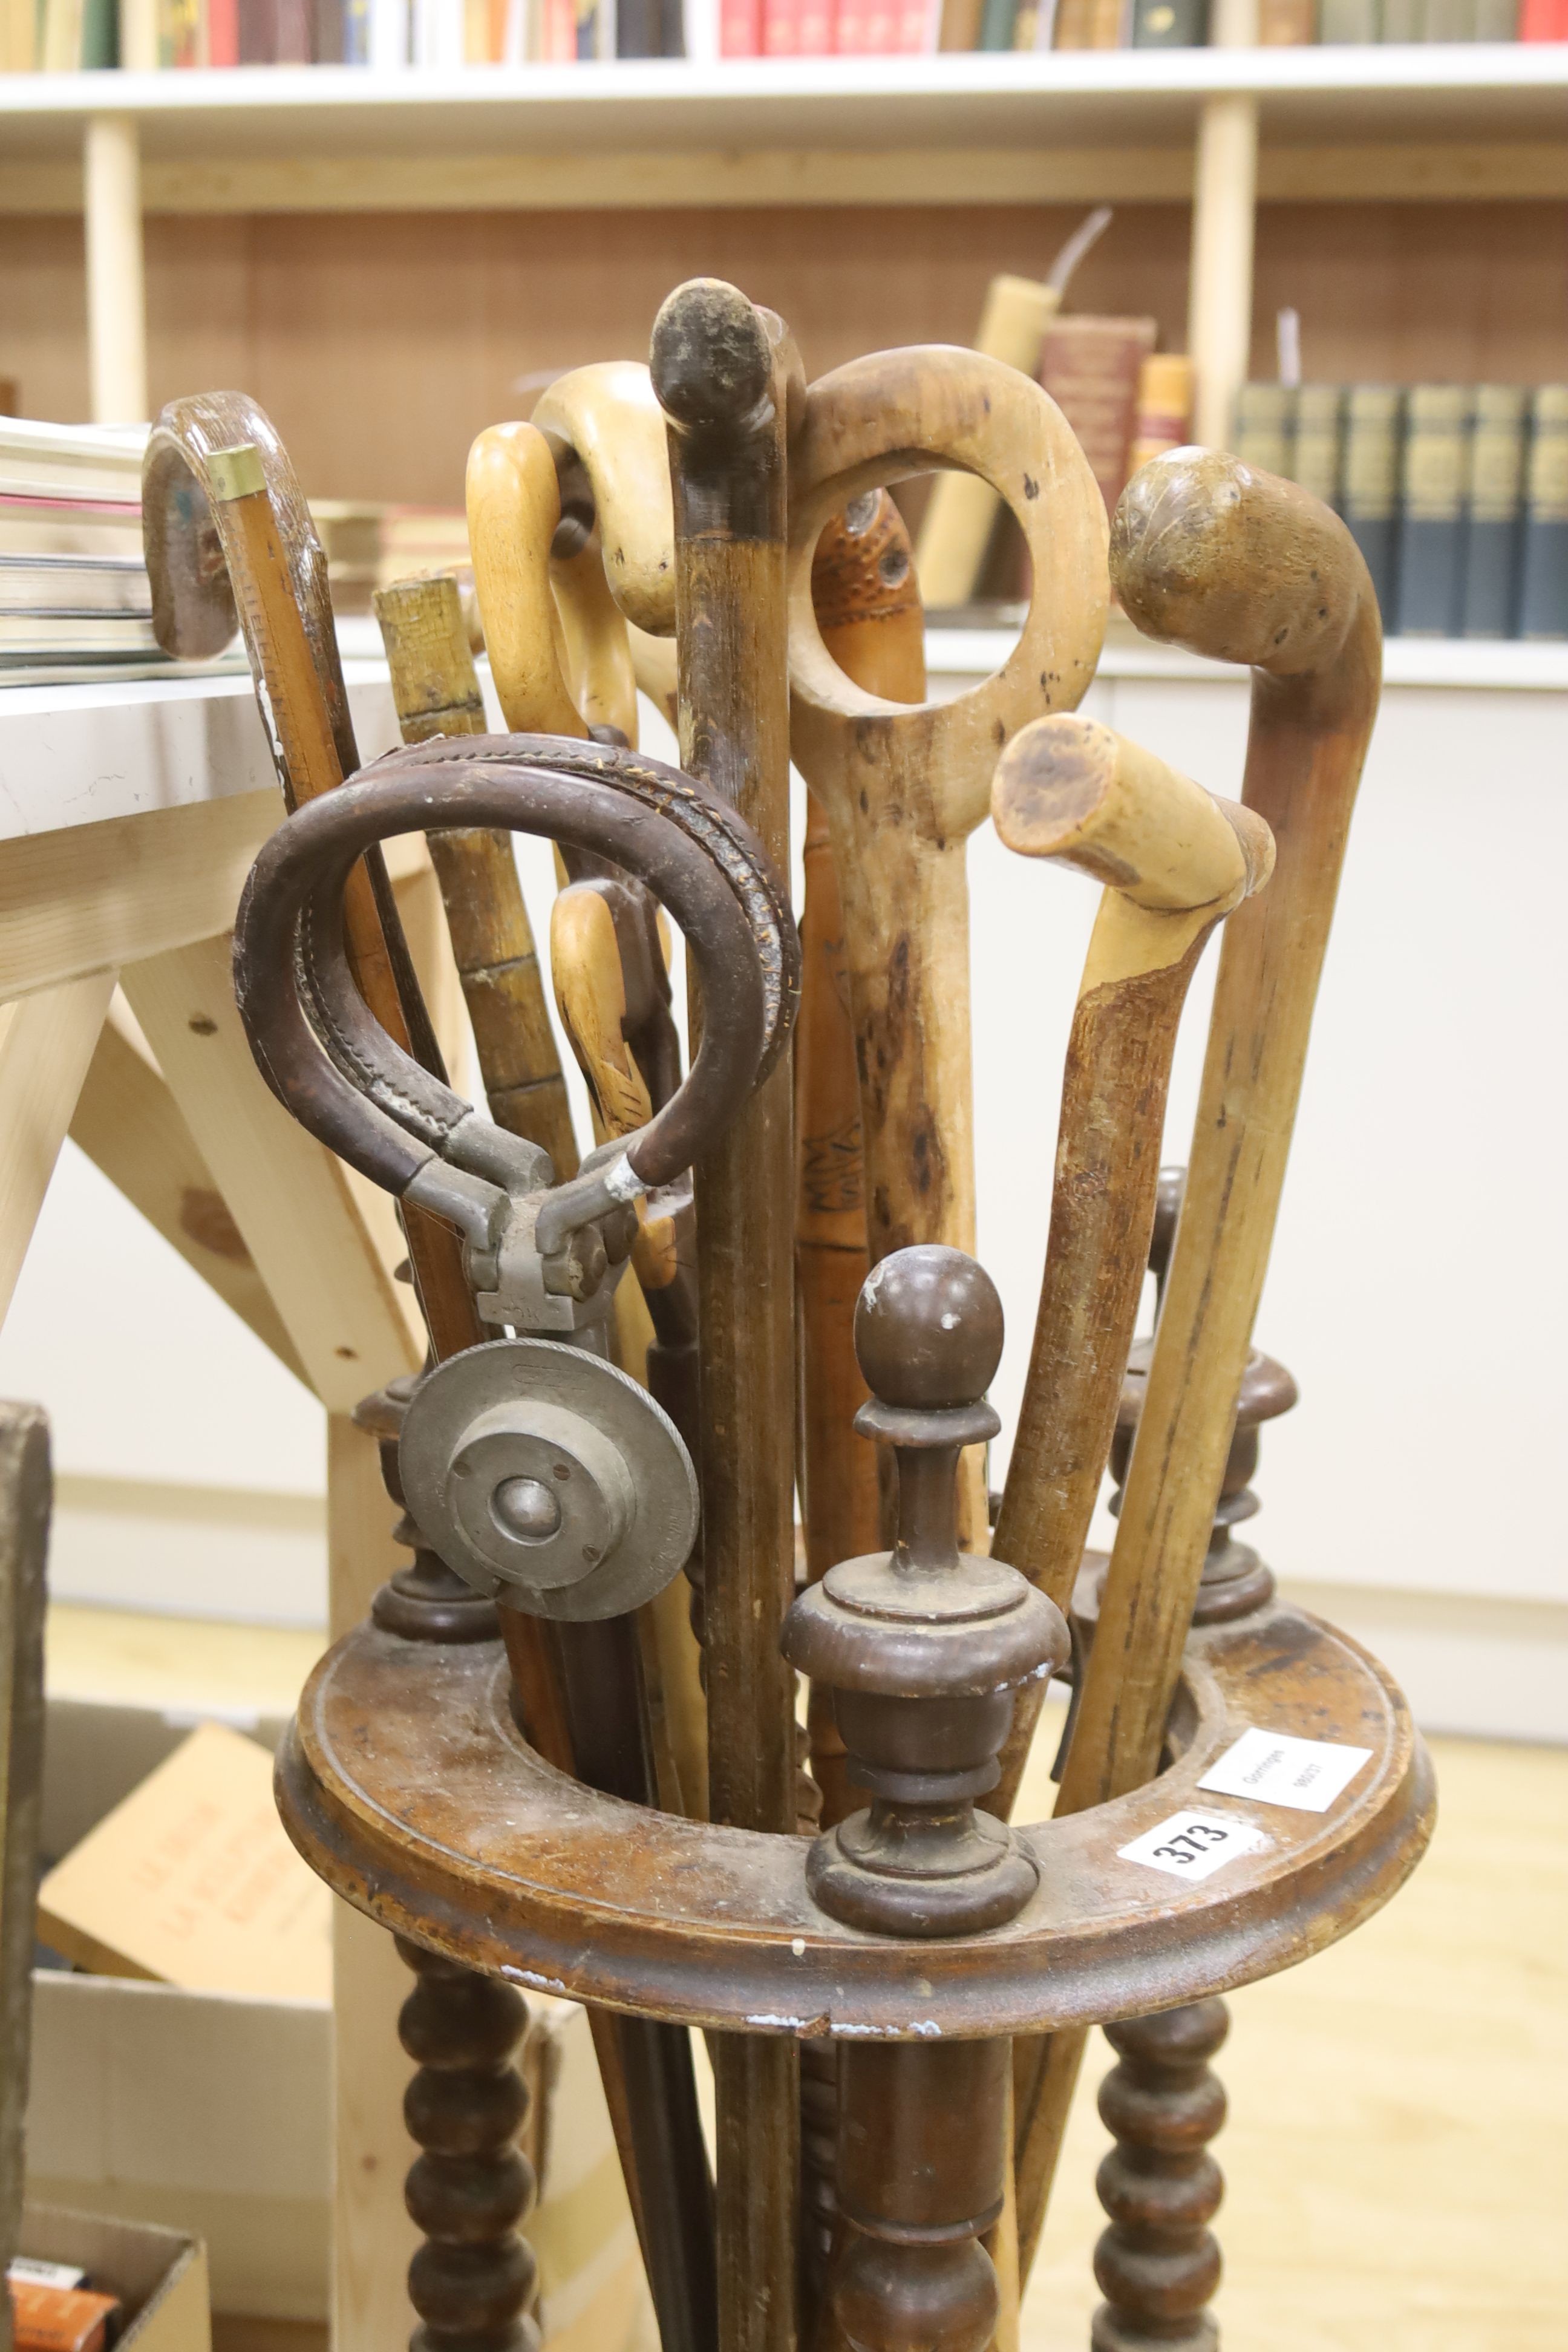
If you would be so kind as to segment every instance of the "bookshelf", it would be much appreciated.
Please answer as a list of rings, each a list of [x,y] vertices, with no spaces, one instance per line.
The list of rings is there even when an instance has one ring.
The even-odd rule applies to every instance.
[[[330,215],[364,222],[386,215],[725,215],[780,220],[826,205],[906,209],[916,238],[933,208],[1069,206],[1097,201],[1190,210],[1190,301],[1184,325],[1204,391],[1195,437],[1226,440],[1234,393],[1248,371],[1256,213],[1260,205],[1556,204],[1568,197],[1568,44],[1388,47],[1211,48],[791,60],[657,60],[384,75],[353,68],[18,77],[0,79],[0,212],[43,236],[82,217],[92,413],[104,420],[147,413],[143,257],[150,219],[167,236],[184,223]],[[922,320],[889,335],[876,317],[857,346],[931,331]],[[345,495],[399,495],[322,478],[316,487]],[[672,229],[668,284],[689,268]],[[63,278],[67,246],[56,245],[50,267]]]

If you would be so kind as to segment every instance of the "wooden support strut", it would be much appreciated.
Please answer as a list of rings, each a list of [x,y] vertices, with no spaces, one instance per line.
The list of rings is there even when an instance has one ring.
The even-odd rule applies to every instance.
[[[1085,1675],[1058,1811],[1077,1811],[1141,1786],[1155,1773],[1226,1469],[1254,1318],[1266,1272],[1352,810],[1379,700],[1382,633],[1370,576],[1343,524],[1306,491],[1215,452],[1177,451],[1152,461],[1133,478],[1118,509],[1112,541],[1113,577],[1124,607],[1147,635],[1254,668],[1244,799],[1276,839],[1272,882],[1228,923],[1217,981],[1185,1200],[1096,1640]],[[1052,2035],[1030,2097],[1018,2103],[1020,2241],[1026,2263],[1037,2241],[1084,2040],[1080,2032]]]
[[[710,1815],[713,1822],[787,1835],[796,1827],[793,1677],[778,1646],[794,1582],[794,1323],[791,1076],[787,1060],[773,1072],[723,1139],[695,1165],[699,1286],[703,1356],[700,1409]],[[681,765],[731,802],[754,827],[781,873],[789,871],[789,731],[785,594],[786,421],[800,387],[797,360],[783,326],[722,281],[699,278],[675,290],[658,314],[651,344],[651,379],[668,424],[674,520]],[[794,2042],[721,2035],[713,2042],[717,2104],[720,2340],[727,2352],[789,2352],[795,2339],[799,2146],[798,2070]]]

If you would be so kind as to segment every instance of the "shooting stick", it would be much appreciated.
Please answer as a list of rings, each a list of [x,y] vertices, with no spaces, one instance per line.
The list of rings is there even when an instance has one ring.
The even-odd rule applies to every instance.
[[[795,1829],[794,1680],[779,1644],[794,1587],[794,1323],[791,1074],[781,1063],[695,1170],[702,1361],[700,1475],[703,1527],[710,1816],[714,1822],[790,1836]],[[650,375],[668,423],[673,502],[681,764],[749,819],[780,872],[788,872],[789,732],[785,588],[786,417],[798,365],[783,325],[721,280],[693,279],[662,305],[653,330]],[[794,2042],[729,2033],[714,2038],[719,2180],[719,2318],[723,2352],[794,2352],[799,2156],[798,2070]]]
[[[1015,369],[949,347],[927,347],[879,354],[841,368],[812,385],[792,466],[790,621],[793,751],[826,814],[839,882],[861,1093],[870,1257],[923,1241],[973,1250],[975,1219],[965,841],[988,811],[991,777],[999,750],[1028,720],[1079,702],[1098,661],[1107,604],[1104,509],[1080,448],[1052,400]],[[852,497],[936,465],[978,473],[1016,514],[1033,555],[1035,592],[1018,644],[996,676],[953,700],[907,708],[856,687],[825,647],[812,605],[811,562],[823,527]],[[960,1477],[960,1543],[983,1549],[987,1528],[983,1460],[971,1452]]]
[[[265,413],[243,395],[219,394],[171,402],[154,425],[143,467],[143,505],[156,632],[166,650],[191,655],[216,653],[241,627],[278,776],[289,809],[338,787],[359,765],[332,625],[326,562],[286,452]],[[441,1075],[440,1055],[418,991],[380,853],[375,852],[352,876],[344,898],[345,935],[355,982],[382,1026],[434,1074]],[[451,1354],[482,1338],[451,1228],[413,1207],[404,1219],[416,1286],[437,1357]]]
[[[1214,926],[1268,877],[1273,850],[1266,824],[1249,810],[1220,801],[1098,722],[1065,713],[1027,727],[1004,752],[993,788],[993,814],[1003,842],[1021,855],[1074,867],[1104,885],[1068,1046],[1046,1265],[1030,1364],[993,1547],[1065,1611],[1070,1600],[1111,1441],[1153,1223],[1165,1104],[1177,1029],[1191,978]],[[1037,1688],[1021,1691],[1002,1754],[1003,1780],[984,1802],[1002,1819],[1010,1816],[1040,1707]]]
[[[576,1173],[579,1156],[532,936],[509,836],[496,832],[433,829],[426,838],[440,887],[491,1118],[500,1125],[548,1150],[559,1179]],[[414,744],[438,736],[487,732],[481,693],[464,627],[458,584],[448,577],[405,580],[377,593],[375,601],[403,740]]]
[[[858,1088],[839,898],[826,817],[812,798],[804,847],[803,983],[795,1047],[796,1205],[795,1259],[800,1320],[801,1486],[808,1580],[816,1580],[837,1560],[872,1551],[881,1538],[878,1457],[852,1426],[868,1393],[854,1350],[853,1316],[869,1265]],[[814,604],[825,647],[855,685],[889,700],[913,704],[925,698],[923,616],[903,520],[887,491],[861,497],[827,523],[817,544],[811,578]],[[811,1769],[823,1794],[822,1823],[830,1827],[854,1809],[829,1693],[813,1688],[809,1710]]]
[[[1180,450],[1149,463],[1121,499],[1112,539],[1113,577],[1124,608],[1146,635],[1254,669],[1243,803],[1268,824],[1277,846],[1270,886],[1236,912],[1225,933],[1185,1195],[1117,1534],[1057,1811],[1071,1813],[1142,1786],[1155,1774],[1222,1481],[1281,1190],[1318,986],[1356,790],[1378,705],[1382,633],[1372,582],[1344,525],[1308,492],[1219,453]],[[1050,2036],[1031,2105],[1019,2107],[1020,2242],[1026,2264],[1037,2241],[1085,2037],[1079,2032]]]

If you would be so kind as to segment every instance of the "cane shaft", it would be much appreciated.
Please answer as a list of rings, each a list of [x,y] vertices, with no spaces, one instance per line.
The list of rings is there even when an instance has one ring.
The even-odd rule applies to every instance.
[[[793,1679],[780,1645],[794,1579],[794,1323],[791,1075],[787,1061],[773,1071],[721,1141],[696,1164],[699,1293],[703,1356],[700,1410],[710,1818],[784,1835],[796,1826]],[[652,377],[670,426],[681,763],[735,803],[787,873],[789,740],[785,560],[785,364],[763,317],[732,289],[702,279],[672,294],[655,324]],[[748,2037],[716,2042],[720,2338],[727,2352],[791,2352],[795,2337],[799,2147],[798,2066],[793,2043]]]

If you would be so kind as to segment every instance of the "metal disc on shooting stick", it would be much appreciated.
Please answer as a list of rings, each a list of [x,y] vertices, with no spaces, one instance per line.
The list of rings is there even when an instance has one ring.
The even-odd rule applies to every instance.
[[[604,1360],[563,1344],[531,1339],[500,1339],[451,1357],[420,1380],[403,1422],[398,1455],[406,1503],[424,1537],[452,1570],[479,1590],[540,1616],[575,1622],[600,1620],[634,1609],[663,1589],[684,1565],[697,1535],[698,1496],[694,1469],[675,1425],[645,1389]]]

